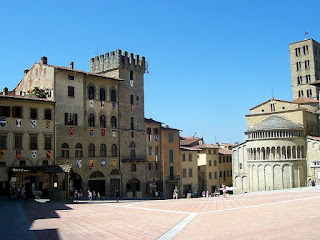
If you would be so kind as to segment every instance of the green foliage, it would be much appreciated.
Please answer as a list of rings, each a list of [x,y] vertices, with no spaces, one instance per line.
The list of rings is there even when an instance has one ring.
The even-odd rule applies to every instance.
[[[28,91],[28,92],[27,96],[35,98],[47,98],[45,90],[41,89],[38,87],[33,87],[35,88],[31,91]]]

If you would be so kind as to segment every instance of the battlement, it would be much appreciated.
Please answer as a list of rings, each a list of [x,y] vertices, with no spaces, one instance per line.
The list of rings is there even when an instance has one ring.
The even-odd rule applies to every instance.
[[[90,72],[96,73],[100,73],[107,72],[107,71],[119,68],[124,68],[135,71],[139,71],[145,73],[147,70],[147,63],[144,56],[141,57],[141,60],[139,55],[135,55],[132,53],[127,54],[129,53],[127,51],[123,51],[123,52],[119,49],[115,50],[117,51],[112,51],[90,59]]]

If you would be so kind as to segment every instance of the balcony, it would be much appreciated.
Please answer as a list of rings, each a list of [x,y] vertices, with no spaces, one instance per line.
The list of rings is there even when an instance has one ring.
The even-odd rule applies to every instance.
[[[180,181],[180,175],[175,175],[173,176],[167,176],[166,180],[169,182],[176,182]]]

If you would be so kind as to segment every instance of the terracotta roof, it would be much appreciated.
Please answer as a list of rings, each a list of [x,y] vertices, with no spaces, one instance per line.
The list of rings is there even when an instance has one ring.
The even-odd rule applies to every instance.
[[[320,80],[317,80],[312,82],[309,84],[312,85],[319,87],[320,85]]]
[[[315,99],[302,96],[302,97],[297,98],[293,100],[292,101],[292,102],[297,103],[306,103],[315,102],[319,102],[319,101]]]
[[[180,150],[185,151],[200,151],[203,149],[192,147],[190,147],[180,146]]]
[[[161,124],[163,123],[158,121],[151,119],[153,118],[145,118],[145,122],[150,123],[157,123]]]
[[[8,98],[15,99],[26,100],[37,101],[50,102],[54,103],[55,101],[50,99],[33,97],[26,96],[14,95],[0,95],[0,98]]]
[[[69,67],[64,67],[60,66],[52,65],[47,64],[47,66],[52,67],[56,69],[64,70],[69,71],[75,72],[77,73],[81,73],[87,75],[99,77],[115,80],[120,81],[124,81],[124,79],[116,78],[105,76],[101,74],[93,73],[80,70],[68,68]]]
[[[183,146],[189,146],[193,144],[193,143],[197,143],[199,140],[203,140],[199,138],[189,137],[184,138],[186,137],[181,137],[180,140],[180,145]]]
[[[232,154],[232,150],[231,150],[224,148],[220,148],[219,150],[219,154],[227,155],[231,155]]]
[[[211,144],[204,144],[200,145],[193,146],[196,148],[206,149],[207,148],[213,148],[211,149],[215,148],[219,148],[219,146]]]

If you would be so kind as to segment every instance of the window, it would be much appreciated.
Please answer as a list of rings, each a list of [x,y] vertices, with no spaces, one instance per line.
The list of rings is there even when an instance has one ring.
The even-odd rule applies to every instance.
[[[192,156],[193,155],[189,154],[189,161],[192,161]]]
[[[88,91],[88,95],[90,100],[94,99],[95,94],[95,90],[93,86],[89,86]]]
[[[69,145],[67,143],[63,143],[61,146],[61,157],[65,158],[69,158]]]
[[[302,76],[298,76],[297,79],[297,84],[300,85],[302,84]]]
[[[130,158],[131,160],[135,160],[136,158],[136,156],[135,149],[131,149],[130,154]]]
[[[169,174],[171,175],[169,175],[171,180],[174,180],[174,166],[170,166],[169,169]]]
[[[222,178],[222,171],[220,171],[220,178]]]
[[[49,164],[48,165],[48,160],[43,160],[42,162],[42,166],[48,166]]]
[[[301,69],[301,62],[297,62],[296,65],[296,71],[300,71]]]
[[[242,163],[240,163],[239,166],[240,169],[242,169]]]
[[[90,113],[92,114],[89,114],[88,119],[88,126],[91,127],[95,127],[95,119],[94,114]]]
[[[301,90],[298,91],[298,96],[301,97],[303,97],[303,91]]]
[[[169,149],[169,162],[172,163],[174,162],[174,150],[173,149]]]
[[[70,86],[68,86],[68,96],[70,97],[74,97],[74,87]]]
[[[223,157],[223,163],[225,163],[225,157]]]
[[[75,147],[75,157],[83,157],[83,148],[81,143],[77,143]]]
[[[74,80],[74,76],[68,75],[68,80]]]
[[[214,172],[214,176],[216,180],[217,178],[217,172]]]
[[[209,179],[212,179],[212,172],[209,172]]]
[[[105,144],[101,144],[100,147],[100,157],[106,157],[106,145]]]
[[[115,90],[111,90],[110,93],[110,101],[112,102],[116,102],[116,91]]]
[[[304,55],[308,55],[309,51],[308,53],[308,45],[304,46],[303,47],[303,53]]]
[[[77,126],[77,114],[67,113],[65,113],[65,125],[73,125]]]
[[[95,148],[94,144],[90,143],[88,147],[88,157],[95,157]]]
[[[212,166],[212,162],[213,161],[209,160],[209,166]]]
[[[209,148],[209,154],[211,154],[211,150]]]
[[[133,105],[134,105],[134,96],[132,94],[130,97],[130,104]]]
[[[135,118],[131,117],[131,130],[134,130],[134,119]]]
[[[100,127],[102,128],[106,128],[106,117],[103,115],[101,115],[100,118]]]
[[[156,162],[158,160],[159,152],[159,147],[155,147],[155,152]]]
[[[225,181],[226,178],[226,171],[223,171],[223,177]]]
[[[271,112],[275,112],[275,104],[273,103],[270,104],[271,108]],[[224,160],[223,162],[225,162]],[[224,158],[224,157],[223,156],[223,158]]]
[[[300,48],[295,48],[295,53],[298,58],[300,55]]]
[[[37,119],[38,117],[38,113],[37,109],[33,108],[31,108],[30,111],[30,118],[33,119]]]
[[[219,157],[219,163],[221,163],[221,157]]]
[[[117,157],[117,145],[113,144],[111,148],[111,156],[113,157]]]
[[[6,162],[0,162],[0,167],[6,167]]]
[[[182,161],[186,161],[186,158],[184,153],[182,156]]]
[[[169,133],[168,135],[169,139],[169,142],[173,142],[173,133]]]
[[[15,118],[22,118],[22,107],[12,107],[12,117]]]
[[[112,116],[111,119],[111,128],[117,128],[117,120],[115,116]]]
[[[15,134],[14,138],[15,136],[15,149],[22,149],[23,143],[22,145],[22,141],[23,137],[22,139],[23,136],[20,134]]]
[[[8,106],[0,106],[0,117],[10,117],[10,107]]]
[[[50,135],[45,135],[45,149],[52,149],[52,136]]]
[[[7,149],[7,145],[6,142],[7,136],[5,135],[0,135],[0,149],[3,150]]]
[[[51,120],[52,118],[51,109],[45,109],[45,119],[47,120]]]
[[[306,82],[307,84],[311,82],[311,76],[310,75],[306,75]]]
[[[130,71],[130,80],[133,80],[133,71]]]
[[[147,134],[150,135],[151,135],[151,128],[147,128]]]
[[[305,63],[305,69],[310,69],[310,67],[309,60],[306,60]]]
[[[193,177],[193,169],[191,168],[189,168],[189,177]]]
[[[218,161],[214,160],[214,166],[217,166],[217,162]]]
[[[152,147],[148,147],[148,155],[152,155]]]
[[[313,90],[309,89],[307,91],[307,97],[312,98],[312,91]]]
[[[148,164],[148,170],[151,171],[152,169],[152,163],[150,161]]]
[[[136,172],[136,164],[135,163],[131,163],[131,172]]]
[[[153,128],[153,133],[154,135],[158,135],[158,130],[159,132],[158,128]]]
[[[227,177],[229,177],[229,170],[227,170]]]
[[[19,166],[22,167],[26,166],[26,161],[24,160],[20,160],[19,162]]]
[[[183,177],[186,178],[186,172],[187,172],[185,168],[183,168]]]
[[[105,89],[104,88],[100,88],[100,101],[104,101],[106,98]]]
[[[158,164],[159,163],[155,162],[155,170],[157,171],[159,169]]]
[[[30,149],[34,150],[38,149],[37,141],[37,137],[39,136],[35,135],[30,135]]]

